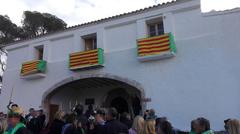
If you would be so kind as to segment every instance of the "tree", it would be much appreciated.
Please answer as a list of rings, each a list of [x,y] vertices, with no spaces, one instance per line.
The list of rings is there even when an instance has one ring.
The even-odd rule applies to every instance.
[[[28,11],[24,11],[23,15],[23,19],[22,23],[23,25],[23,29],[25,33],[28,37],[32,37],[42,34],[46,33],[45,29],[43,27],[43,17],[41,13],[34,11],[35,12]]]
[[[0,93],[1,95],[2,86],[3,74],[6,69],[7,54],[7,52],[2,46],[0,49]]]
[[[54,15],[52,15],[48,13],[44,13],[42,14],[44,17],[44,27],[47,31],[48,32],[52,32],[65,29],[67,25],[65,22]]]
[[[52,32],[60,30],[65,29],[67,25],[64,21],[54,15],[47,13],[41,13],[36,11],[30,12],[32,11],[25,11],[23,17],[24,17],[22,22],[23,26],[23,29],[28,37],[33,37],[38,35],[45,34],[49,32]]]
[[[13,41],[18,39],[22,37],[22,35],[21,35],[23,31],[22,29],[15,24],[13,23],[12,22],[9,17],[5,15],[5,16],[0,15],[0,44],[5,44]]]

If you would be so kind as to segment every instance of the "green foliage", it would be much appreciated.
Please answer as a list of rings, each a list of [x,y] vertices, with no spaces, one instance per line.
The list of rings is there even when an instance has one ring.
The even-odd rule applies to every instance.
[[[41,14],[43,15],[43,17],[44,21],[43,19],[44,24],[43,26],[47,31],[48,32],[52,32],[60,30],[65,29],[67,25],[64,21],[53,15],[46,13]]]
[[[43,27],[43,17],[41,13],[35,11],[33,12],[29,11],[25,11],[23,14],[23,19],[22,23],[23,25],[23,29],[27,36],[30,37],[36,36],[42,34],[46,33],[46,32]]]
[[[6,44],[8,43],[16,40],[29,38],[55,31],[61,30],[66,28],[67,24],[62,20],[54,15],[47,13],[42,13],[35,11],[25,11],[23,14],[22,26],[20,27],[13,23],[12,22],[8,16],[6,16],[0,15],[0,44]]]
[[[67,25],[64,21],[55,16],[48,13],[40,13],[36,11],[30,12],[32,11],[25,11],[23,16],[24,16],[22,23],[23,23],[23,29],[28,36],[29,37],[35,36],[48,33],[48,32],[52,32],[60,30],[65,29]]]
[[[23,30],[11,21],[8,16],[5,15],[5,16],[0,15],[0,44],[4,44],[12,41],[16,39],[21,37],[21,32],[22,34]]]

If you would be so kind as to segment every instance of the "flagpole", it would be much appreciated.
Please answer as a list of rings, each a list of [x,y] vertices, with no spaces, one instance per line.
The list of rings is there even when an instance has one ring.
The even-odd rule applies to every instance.
[[[12,101],[12,99],[14,90],[14,86],[13,85],[11,92],[9,100],[9,105]]]

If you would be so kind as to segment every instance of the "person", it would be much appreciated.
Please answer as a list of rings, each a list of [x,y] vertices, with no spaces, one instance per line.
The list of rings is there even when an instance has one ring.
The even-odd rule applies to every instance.
[[[66,115],[66,123],[63,127],[62,129],[62,133],[60,134],[85,134],[85,132],[83,128],[81,126],[81,122],[80,125],[78,121],[77,123],[76,117],[77,116],[73,113]]]
[[[85,111],[85,115],[87,119],[92,115],[94,114],[93,105],[91,104],[87,106],[89,107],[88,108],[86,112]]]
[[[106,126],[106,133],[104,134],[128,134],[128,130],[127,126],[122,123],[121,122],[117,120],[118,113],[116,109],[114,108],[109,108],[108,110],[107,108],[106,119],[107,119]]]
[[[7,128],[9,129],[5,131],[4,134],[31,134],[29,130],[26,128],[25,123],[24,125],[21,121],[21,119],[23,112],[23,110],[19,107],[15,107],[17,108],[13,108],[8,114],[8,123],[11,127],[12,125],[12,128]]]
[[[155,122],[156,120],[155,129],[158,130],[158,126],[159,127],[161,122],[167,120],[167,118],[165,117],[160,117],[156,118]]]
[[[145,121],[144,128],[144,134],[156,134],[155,126],[156,122],[155,119],[148,119]]]
[[[2,112],[0,112],[0,134],[3,134],[4,132],[7,128],[7,120],[5,114]]]
[[[150,109],[147,114],[145,118],[146,118],[144,128],[144,133],[147,134],[156,134],[156,127],[155,129],[156,123],[156,118],[158,117],[156,117],[154,109]]]
[[[76,117],[75,118],[75,114],[65,114],[65,118],[64,116],[65,120],[65,124],[62,128],[61,134],[65,134],[66,133],[66,129],[71,126],[74,122]]]
[[[134,119],[132,127],[129,129],[129,134],[143,134],[144,130],[144,118],[141,116],[136,116]]]
[[[44,127],[45,125],[46,116],[41,108],[38,112],[39,112],[38,117],[37,116],[40,126],[41,131]]]
[[[196,134],[196,130],[197,120],[192,120],[191,123],[191,132],[190,130],[189,134]]]
[[[95,119],[95,123],[96,124],[90,123],[90,129],[88,133],[91,134],[102,134],[106,133],[105,130],[105,125],[106,121],[105,120],[105,116],[106,114],[105,109],[101,108],[99,109],[97,109],[95,115],[94,114]]]
[[[195,128],[196,133],[199,134],[213,134],[215,133],[211,130],[210,126],[210,124],[209,120],[206,119],[202,117],[198,118],[197,117]]]
[[[80,123],[82,128],[83,128],[85,132],[87,132],[88,126],[87,127],[88,121],[87,117],[83,114],[84,108],[84,106],[80,104],[77,104],[74,109],[73,111],[77,114],[77,118],[76,116],[77,120],[77,122],[79,122]]]
[[[120,121],[128,127],[128,129],[130,129],[132,125],[133,121],[131,119],[131,115],[129,113],[126,112],[122,113],[122,114],[120,118]]]
[[[7,104],[7,108],[9,111],[13,111],[18,108],[18,105],[13,103],[14,102],[9,102],[8,106]]]
[[[158,127],[157,134],[174,134],[174,131],[172,126],[170,122],[166,120],[160,122]]]
[[[38,114],[37,111],[33,110],[35,111],[33,111],[31,116],[32,116],[30,120],[27,124],[27,128],[34,134],[39,134],[41,130],[41,126],[40,121],[38,118]]]
[[[50,124],[49,133],[50,134],[61,134],[63,126],[65,125],[64,120],[65,113],[62,111],[58,111],[55,115],[53,122]]]
[[[228,134],[228,128],[227,124],[230,119],[229,117],[228,119],[224,120],[224,127],[225,129],[224,134]]]
[[[240,134],[240,121],[236,119],[229,119],[226,123],[226,127],[225,127],[228,134]]]
[[[146,120],[149,113],[149,112],[148,108],[144,113],[143,117],[144,119],[145,120]]]
[[[29,112],[25,117],[25,118],[27,122],[28,123],[31,119],[33,116],[35,110],[33,109],[35,108],[31,108],[30,107]]]

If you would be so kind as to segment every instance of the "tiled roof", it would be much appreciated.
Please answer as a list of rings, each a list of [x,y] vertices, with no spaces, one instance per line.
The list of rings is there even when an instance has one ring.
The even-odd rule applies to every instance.
[[[173,5],[174,4],[175,4],[186,1],[191,1],[189,0],[172,0],[172,1],[159,4],[144,8],[130,12],[125,13],[109,17],[93,21],[87,22],[88,23],[83,23],[81,24],[68,27],[65,29],[57,31],[44,34],[43,34],[33,37],[28,38],[15,41],[12,42],[5,45],[6,46],[25,41],[38,38],[54,34],[67,31],[79,28],[85,26],[96,24],[97,24],[113,20],[114,19],[118,19],[122,17],[126,17],[127,16],[136,14],[145,12],[151,10],[153,10],[157,8],[161,8]]]

